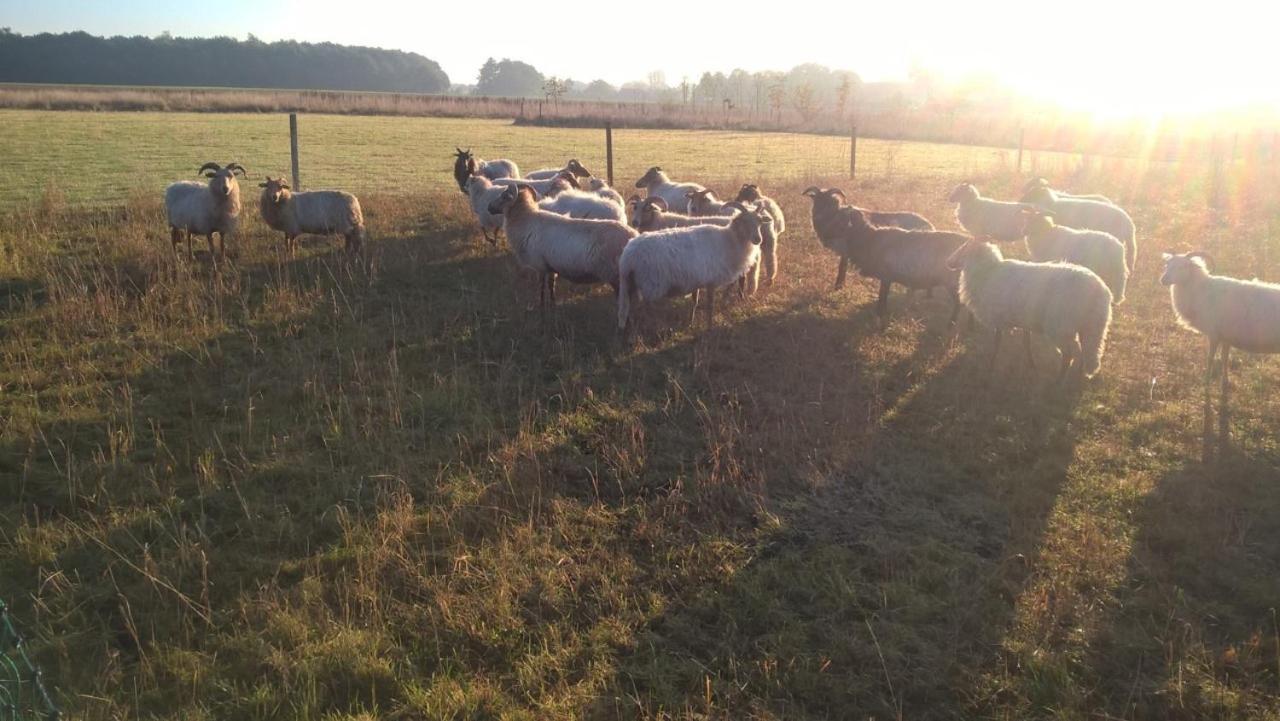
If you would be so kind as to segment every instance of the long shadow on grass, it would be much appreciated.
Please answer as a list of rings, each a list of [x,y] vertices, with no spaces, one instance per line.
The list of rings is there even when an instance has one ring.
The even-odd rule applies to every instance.
[[[762,524],[752,557],[722,585],[691,591],[679,605],[653,621],[620,667],[615,696],[596,709],[599,716],[655,715],[659,710],[787,718],[956,718],[971,712],[967,688],[993,659],[1012,616],[1014,594],[1028,571],[1023,557],[1035,548],[1074,451],[1074,393],[1044,393],[1044,376],[1015,372],[1022,360],[1005,357],[997,372],[989,367],[990,337],[984,333],[951,345],[943,312],[933,311],[916,337],[899,330],[878,339],[869,306],[849,318],[823,318],[802,306],[776,316],[749,319],[726,330],[739,351],[767,338],[769,373],[739,379],[738,399],[761,405],[754,430],[739,445],[753,454],[771,521]]]

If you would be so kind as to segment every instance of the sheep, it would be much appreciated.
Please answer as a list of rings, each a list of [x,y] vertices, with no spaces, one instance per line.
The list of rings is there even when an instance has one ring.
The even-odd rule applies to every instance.
[[[695,313],[699,291],[706,288],[708,299],[706,315],[708,330],[714,324],[714,291],[742,278],[758,260],[759,246],[762,241],[762,228],[772,222],[765,210],[740,206],[728,226],[702,225],[642,233],[626,246],[619,261],[618,328],[625,336],[631,316],[631,305],[637,301],[652,302],[660,299],[693,293]]]
[[[358,199],[350,193],[333,190],[293,192],[284,178],[274,179],[268,176],[259,186],[263,189],[260,201],[260,213],[263,220],[270,228],[285,233],[286,246],[291,253],[296,247],[296,238],[302,234],[332,235],[337,234],[344,236],[346,250],[352,254],[360,251],[365,231],[362,211]]]
[[[1113,205],[1117,205],[1106,196],[1099,194],[1072,194],[1061,191],[1056,191],[1061,196],[1067,198],[1093,200],[1107,203]],[[1023,190],[1024,195],[1036,187],[1051,187],[1047,179],[1039,176],[1028,181]]]
[[[687,193],[691,191],[705,190],[704,186],[694,183],[674,183],[659,166],[653,166],[635,183],[635,188],[646,188],[650,197],[661,197],[667,204],[668,208],[687,208]]]
[[[210,255],[214,255],[213,234],[219,234],[218,255],[224,256],[227,238],[235,233],[241,208],[239,185],[235,173],[247,178],[247,173],[239,163],[233,162],[223,167],[213,162],[206,162],[197,173],[210,180],[206,183],[195,181],[177,181],[166,187],[165,203],[174,251],[185,234],[189,258],[191,254],[191,234],[204,235],[209,245]]]
[[[947,288],[953,296],[952,324],[956,320],[960,307],[957,273],[947,265],[948,259],[969,240],[968,236],[956,232],[932,230],[910,230],[894,227],[881,227],[872,225],[863,211],[852,207],[844,209],[847,226],[848,257],[862,275],[880,280],[877,309],[882,329],[888,325],[888,300],[892,285],[896,282],[910,289],[929,289],[940,286]]]
[[[500,178],[493,181],[495,186],[511,186],[516,185],[528,187],[534,190],[540,198],[549,197],[554,197],[562,191],[570,189],[580,189],[577,177],[570,173],[562,172],[551,178],[539,180],[529,180],[514,178]]]
[[[947,261],[948,267],[960,271],[960,298],[976,318],[995,331],[992,366],[1005,331],[1011,328],[1021,328],[1047,336],[1061,352],[1060,383],[1074,362],[1086,379],[1099,372],[1111,315],[1111,294],[1104,282],[1090,270],[1076,265],[1061,263],[1044,264],[1004,259],[997,245],[975,237],[966,242]],[[1030,357],[1030,335],[1026,346]]]
[[[642,198],[633,195],[627,206],[632,209],[628,219],[632,226],[641,232],[709,224],[727,227],[733,216],[696,217],[668,211],[667,203],[659,197]]]
[[[1204,452],[1206,461],[1210,453],[1212,415],[1210,393],[1210,379],[1215,356],[1220,347],[1222,370],[1219,433],[1224,448],[1229,439],[1228,399],[1229,381],[1228,376],[1230,350],[1235,348],[1252,353],[1280,353],[1280,285],[1257,280],[1249,281],[1212,274],[1213,259],[1202,250],[1184,254],[1163,253],[1165,266],[1160,282],[1169,287],[1172,307],[1180,325],[1205,336],[1209,340],[1204,386]]]
[[[785,217],[778,203],[771,198],[760,193],[758,186],[754,184],[743,184],[735,198],[735,202],[758,204],[769,214],[773,221],[762,239],[761,253],[764,267],[766,284],[771,285],[774,281],[778,270],[777,257],[778,240],[786,228]]]
[[[684,207],[688,215],[700,217],[722,215],[732,215],[735,211],[727,207],[730,201],[720,200],[712,190],[706,189],[686,191],[685,195],[686,201]]]
[[[1033,260],[1040,262],[1063,261],[1083,266],[1095,272],[1107,285],[1112,294],[1114,305],[1124,302],[1128,275],[1128,270],[1125,264],[1124,247],[1114,236],[1100,231],[1080,230],[1056,225],[1051,215],[1042,212],[1028,211],[1026,215],[1026,246]]]
[[[505,190],[506,186],[496,186],[487,178],[481,175],[472,175],[467,182],[467,188],[471,208],[479,223],[485,240],[492,244],[496,245],[503,223],[502,215],[488,212],[488,206]]]
[[[1024,219],[1022,213],[1028,206],[1023,203],[1000,201],[982,197],[976,187],[969,183],[962,183],[953,190],[947,200],[957,204],[955,214],[958,221],[967,232],[976,236],[991,237],[998,241],[1011,242],[1023,240]]]
[[[620,206],[625,206],[625,202],[622,196],[603,179],[594,177],[587,178],[587,189],[595,193],[605,199],[615,202]]]
[[[503,178],[520,178],[519,168],[514,161],[503,159],[487,161],[476,158],[469,149],[465,151],[455,147],[454,177],[461,191],[467,194],[466,183],[470,176],[478,174],[492,180]]]
[[[553,178],[561,173],[569,173],[579,178],[588,178],[593,175],[576,159],[570,159],[563,168],[554,168],[535,170],[525,175],[525,180],[544,180]]]
[[[1033,188],[1023,197],[1022,201],[1052,213],[1057,224],[1084,230],[1096,230],[1109,233],[1123,243],[1125,251],[1125,264],[1131,274],[1134,270],[1137,252],[1134,222],[1123,209],[1109,203],[1092,200],[1068,198],[1047,187],[1039,186]]]
[[[602,197],[593,192],[570,189],[562,191],[553,197],[538,201],[539,208],[574,218],[615,220],[621,222],[626,222],[626,215],[622,205]]]
[[[845,195],[839,188],[821,189],[815,186],[811,186],[801,193],[812,200],[812,222],[815,233],[822,244],[840,256],[839,267],[834,289],[838,290],[844,287],[849,261],[847,208]],[[908,212],[886,212],[870,211],[859,208],[873,225],[884,227],[889,226],[911,229],[933,230],[933,226],[928,220],[917,214]]]
[[[505,231],[513,252],[519,263],[539,274],[539,308],[544,307],[544,293],[554,309],[556,276],[562,276],[574,283],[584,284],[607,283],[617,292],[619,285],[619,258],[628,242],[638,234],[623,223],[611,220],[575,219],[538,208],[533,190],[526,186],[510,184],[488,208],[489,213],[503,214]]]

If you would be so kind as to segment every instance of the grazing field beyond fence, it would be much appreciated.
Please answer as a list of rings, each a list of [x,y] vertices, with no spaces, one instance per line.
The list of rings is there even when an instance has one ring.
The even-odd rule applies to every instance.
[[[527,170],[576,158],[603,175],[603,131],[516,127],[501,121],[301,115],[302,184],[357,190],[369,229],[366,259],[345,258],[336,239],[305,238],[300,255],[286,258],[257,216],[257,180],[289,172],[286,116],[5,111],[0,121],[0,585],[57,702],[77,719],[941,719],[1275,719],[1280,712],[1280,368],[1275,357],[1234,354],[1234,450],[1210,465],[1198,460],[1204,340],[1176,325],[1159,278],[1161,249],[1208,249],[1230,275],[1278,279],[1276,173],[1253,165],[1145,164],[1032,154],[1017,173],[1010,150],[860,141],[857,180],[847,178],[848,139],[721,132],[615,131],[617,185],[624,194],[650,164],[725,192],[754,181],[786,210],[778,283],[748,300],[726,300],[713,331],[691,330],[684,298],[657,308],[636,344],[618,342],[614,299],[607,289],[567,290],[553,314],[530,309],[538,290],[503,247],[485,244],[449,172],[454,145],[516,160]],[[1011,339],[994,362],[989,330],[948,326],[949,298],[894,292],[888,330],[879,331],[873,290],[860,281],[832,292],[836,261],[813,237],[805,185],[840,185],[854,204],[920,212],[940,227],[956,227],[947,193],[966,178],[994,198],[1015,198],[1033,172],[1071,190],[1104,193],[1129,209],[1138,227],[1139,264],[1113,325],[1100,377],[1080,386],[1054,387],[1052,350],[1035,342],[1036,370]],[[245,212],[227,264],[171,252],[161,190],[208,160],[246,164]]]

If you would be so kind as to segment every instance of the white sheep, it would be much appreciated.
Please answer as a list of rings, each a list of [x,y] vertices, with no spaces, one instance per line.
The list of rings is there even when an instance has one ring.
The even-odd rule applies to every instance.
[[[621,194],[613,188],[603,179],[595,177],[591,177],[587,179],[587,189],[606,199],[625,207],[625,202]]]
[[[731,215],[736,212],[728,207],[729,201],[722,200],[710,189],[686,191],[686,203],[684,208],[688,215],[700,217],[722,215]]]
[[[1215,356],[1220,347],[1222,371],[1219,433],[1224,446],[1229,439],[1228,399],[1230,350],[1234,348],[1253,353],[1280,353],[1280,285],[1256,280],[1248,281],[1213,274],[1206,262],[1213,263],[1208,253],[1197,251],[1181,255],[1163,254],[1165,266],[1160,282],[1170,288],[1171,304],[1180,324],[1205,336],[1208,342],[1204,392],[1204,430],[1205,456],[1209,455],[1211,419],[1210,380]]]
[[[696,217],[669,211],[666,202],[657,196],[642,199],[638,196],[633,196],[628,203],[628,221],[633,227],[642,232],[709,224],[727,227],[732,220],[732,216],[722,215],[703,217]]]
[[[1100,194],[1077,194],[1067,193],[1058,189],[1056,192],[1062,197],[1077,199],[1093,200],[1115,205],[1108,197]],[[1051,187],[1047,179],[1039,176],[1028,181],[1024,188],[1024,195],[1036,187]]]
[[[594,192],[571,189],[558,192],[554,197],[541,199],[538,203],[539,208],[574,218],[615,220],[621,222],[626,222],[626,215],[622,205],[602,197]]]
[[[553,168],[541,169],[530,172],[525,175],[525,179],[530,180],[544,180],[552,178],[562,173],[569,173],[579,178],[589,178],[592,174],[576,159],[570,159],[563,168]]]
[[[1126,266],[1132,274],[1135,265],[1137,252],[1135,227],[1131,218],[1123,209],[1106,202],[1065,197],[1046,187],[1038,186],[1033,188],[1024,196],[1023,201],[1053,214],[1055,222],[1072,228],[1094,230],[1110,233],[1124,244]]]
[[[1095,272],[1107,285],[1112,294],[1115,306],[1121,304],[1125,299],[1128,271],[1125,262],[1123,245],[1112,235],[1099,231],[1073,229],[1055,224],[1051,216],[1042,212],[1026,211],[1026,246],[1033,260],[1040,262],[1061,261],[1083,266]]]
[[[756,184],[743,184],[735,198],[735,202],[757,204],[769,214],[773,221],[763,234],[761,250],[766,283],[770,285],[774,282],[778,271],[777,251],[779,238],[786,229],[785,217],[780,206],[774,199],[762,194]]]
[[[347,251],[353,253],[360,251],[365,232],[362,210],[357,197],[347,192],[332,190],[293,192],[284,178],[274,179],[268,176],[265,182],[258,185],[263,189],[260,200],[260,215],[269,228],[285,233],[286,248],[291,252],[296,249],[297,237],[303,234],[330,235],[336,234],[344,237]]]
[[[704,186],[694,183],[677,183],[672,181],[659,166],[653,166],[636,182],[635,187],[647,189],[648,197],[661,197],[667,204],[668,208],[687,208],[688,199],[687,192],[705,190]]]
[[[631,316],[633,302],[648,302],[693,293],[696,311],[699,290],[707,290],[707,323],[709,329],[714,321],[714,292],[743,278],[758,261],[762,227],[772,222],[767,213],[760,209],[741,207],[728,226],[701,225],[642,233],[628,244],[619,261],[618,327],[625,335]]]
[[[997,246],[979,239],[970,239],[948,259],[948,267],[960,271],[960,298],[977,319],[995,331],[992,367],[1003,335],[1011,328],[1021,328],[1049,337],[1061,354],[1060,382],[1074,362],[1085,377],[1092,377],[1099,371],[1111,316],[1111,293],[1101,279],[1089,269],[1070,264],[1044,264],[1004,259]],[[1027,347],[1030,358],[1030,339],[1028,335]]]
[[[490,213],[488,209],[490,204],[498,198],[507,186],[495,186],[489,179],[479,175],[473,175],[468,180],[466,185],[470,206],[480,226],[485,240],[492,244],[496,244],[503,225],[503,218],[501,214]]]
[[[535,191],[540,198],[553,197],[564,190],[579,189],[578,179],[570,173],[561,173],[551,178],[539,180],[530,180],[515,178],[500,178],[493,181],[494,186],[521,186],[528,187]]]
[[[518,167],[514,161],[502,159],[487,161],[476,158],[469,150],[455,149],[454,177],[461,191],[466,194],[466,183],[469,177],[479,174],[491,180],[496,180],[502,178],[520,178]]]
[[[962,183],[955,188],[949,197],[949,201],[957,204],[955,213],[958,221],[965,230],[972,235],[980,237],[991,237],[999,241],[1010,242],[1021,240],[1023,236],[1024,220],[1022,213],[1028,206],[1023,203],[1000,201],[982,197],[977,188],[969,183]]]
[[[239,185],[234,173],[247,177],[246,171],[240,164],[233,162],[224,167],[208,161],[197,172],[210,180],[206,183],[195,181],[177,181],[166,187],[165,204],[172,242],[175,252],[184,233],[189,257],[191,253],[191,234],[204,235],[209,245],[210,255],[214,256],[213,234],[219,234],[218,255],[225,255],[227,239],[235,233],[241,208]]]
[[[539,307],[544,306],[544,295],[549,296],[551,307],[555,306],[555,288],[557,276],[561,276],[574,283],[584,284],[607,283],[618,290],[619,257],[636,232],[621,222],[609,220],[574,219],[538,208],[533,190],[526,186],[510,185],[488,208],[489,212],[503,214],[507,239],[518,262],[539,274]]]

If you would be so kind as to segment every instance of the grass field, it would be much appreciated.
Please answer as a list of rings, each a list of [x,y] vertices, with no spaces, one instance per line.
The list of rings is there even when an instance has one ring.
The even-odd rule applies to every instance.
[[[536,289],[505,253],[482,242],[446,172],[447,150],[456,144],[537,167],[574,155],[599,167],[599,134],[447,120],[304,118],[304,178],[359,188],[371,231],[367,264],[345,261],[336,242],[313,239],[297,259],[279,259],[250,199],[233,262],[220,270],[172,256],[156,190],[208,159],[243,161],[255,175],[288,165],[283,119],[5,112],[0,187],[58,187],[10,206],[0,229],[0,592],[12,604],[59,699],[78,719],[620,719],[1280,718],[1280,409],[1275,358],[1234,355],[1234,452],[1209,465],[1198,460],[1203,342],[1175,325],[1158,273],[1158,250],[1207,247],[1230,274],[1276,278],[1274,173],[1241,166],[1225,179],[1221,212],[1205,209],[1211,181],[1201,169],[1041,162],[1037,169],[1072,187],[1109,194],[1130,208],[1139,229],[1140,265],[1114,323],[1101,376],[1077,389],[1054,389],[1045,345],[1033,372],[1013,342],[993,366],[989,333],[947,328],[948,301],[895,293],[889,330],[879,332],[870,291],[860,283],[832,293],[835,261],[812,237],[803,186],[840,183],[858,203],[916,210],[949,227],[948,186],[963,174],[999,198],[1022,186],[1006,154],[969,148],[869,144],[858,182],[840,178],[837,143],[829,167],[802,169],[792,136],[620,133],[618,178],[633,178],[653,162],[724,187],[757,180],[788,212],[779,284],[729,308],[712,333],[692,333],[683,300],[661,310],[640,344],[623,347],[612,334],[614,303],[605,290],[569,292],[554,317],[527,310]]]

